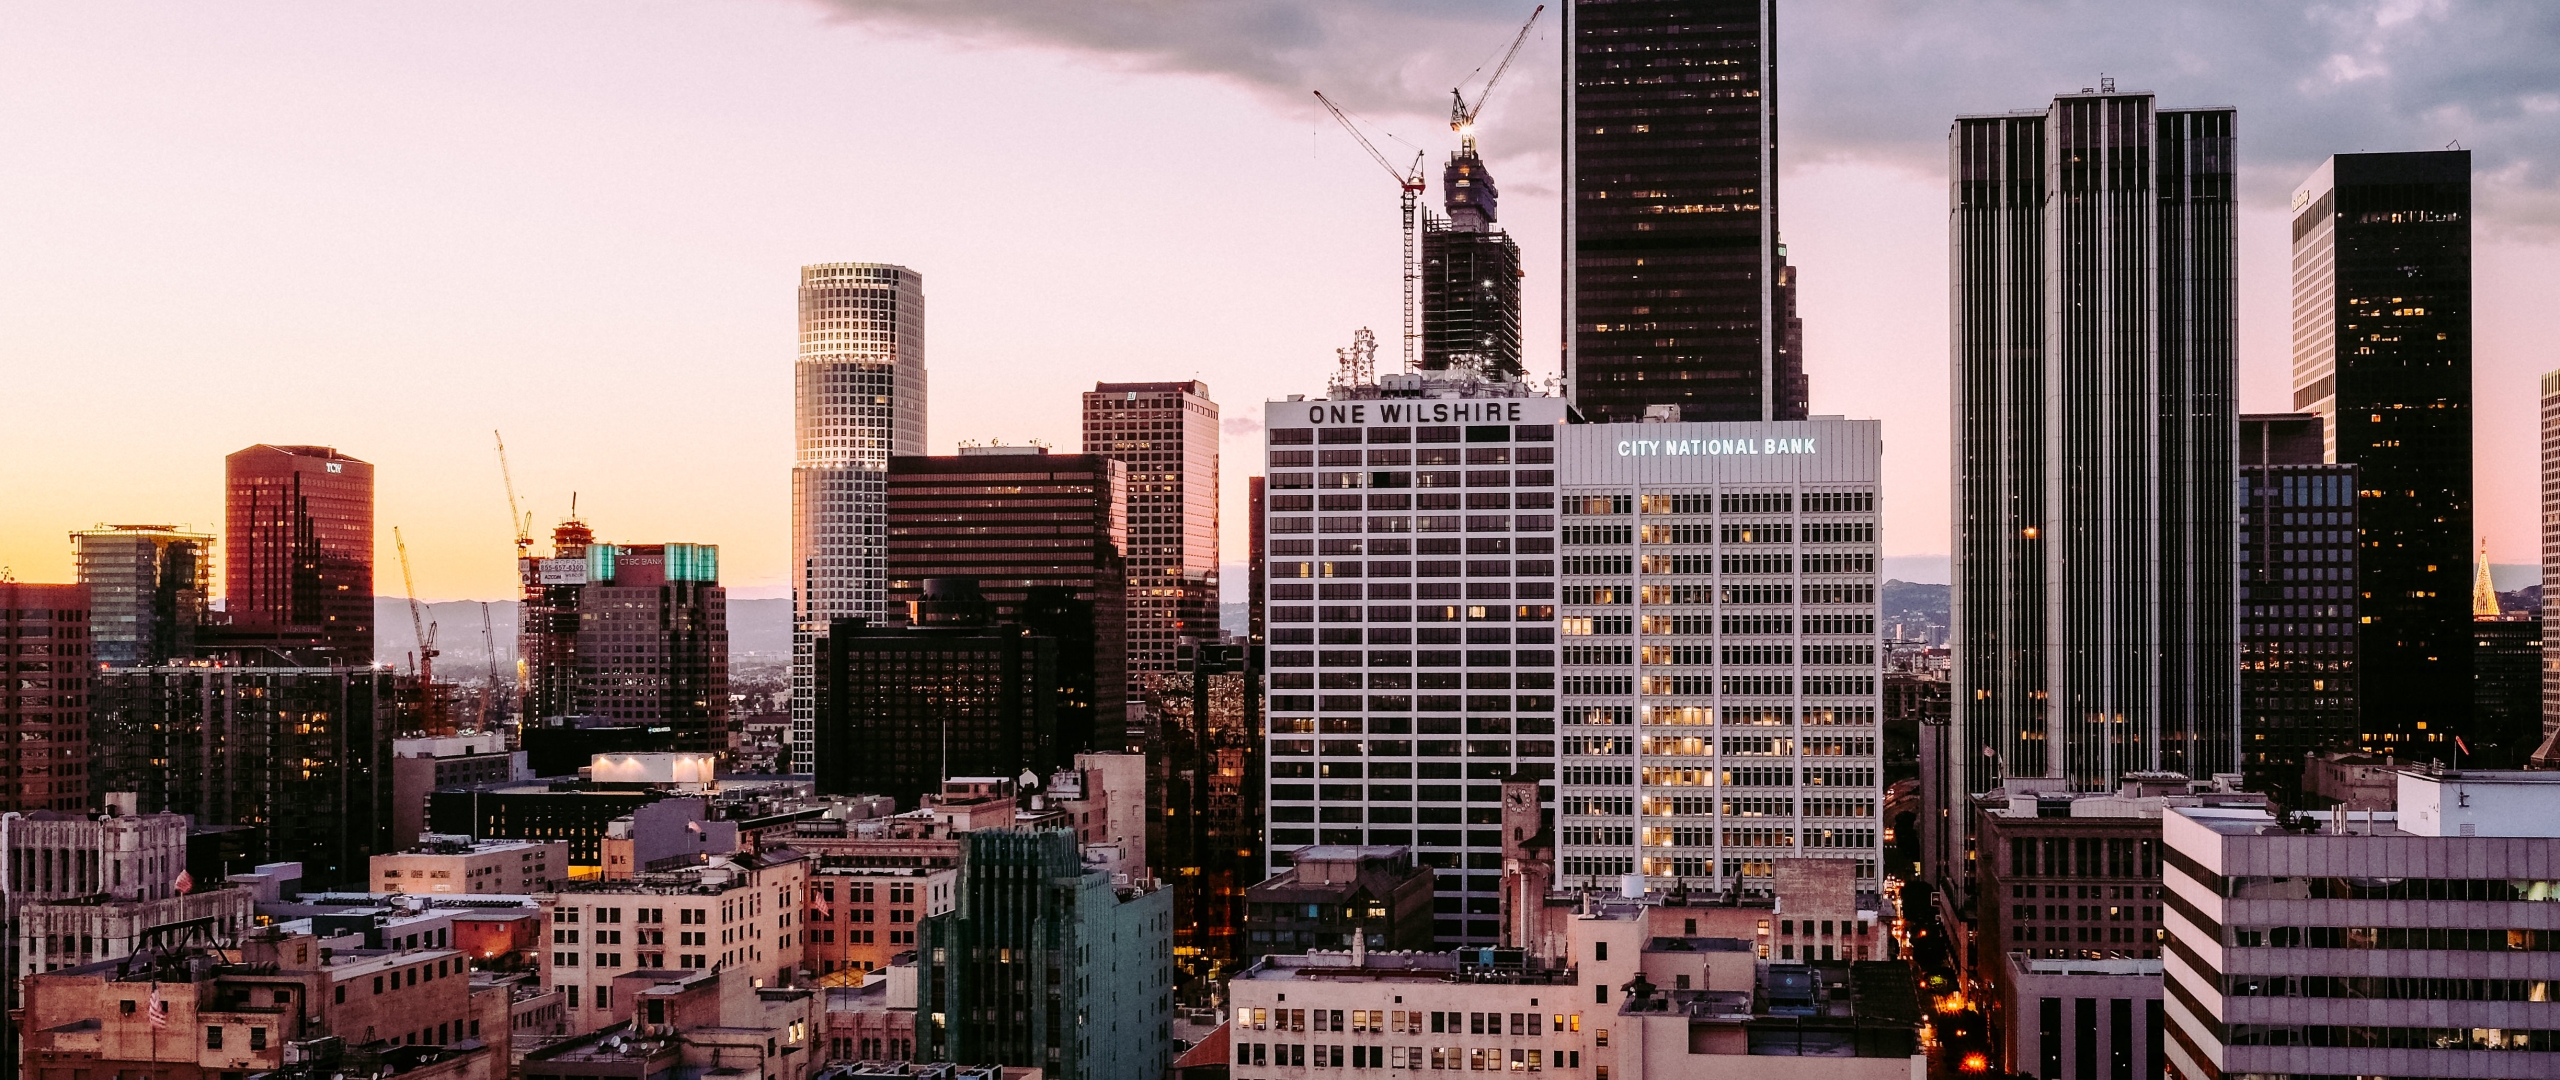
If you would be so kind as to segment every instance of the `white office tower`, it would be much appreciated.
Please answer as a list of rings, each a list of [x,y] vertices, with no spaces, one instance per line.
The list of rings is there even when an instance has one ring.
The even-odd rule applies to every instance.
[[[815,642],[837,617],[881,618],[885,586],[885,500],[888,457],[925,453],[924,310],[920,275],[901,266],[872,263],[829,263],[803,266],[799,286],[799,350],[795,373],[795,459],[792,477],[793,643],[790,770],[804,775],[814,770]]]
[[[2560,1007],[2551,997],[2560,972],[2560,772],[2412,770],[2396,773],[2396,810],[2308,812],[2285,822],[2261,809],[2173,808],[2164,816],[2165,1032],[2155,1029],[2173,1077],[2554,1077],[2560,1074]],[[2036,1012],[2021,1000],[2010,1023],[2036,1029],[2047,1047],[2091,1016],[2084,1001],[2066,1019],[2062,1002],[2046,997]]]
[[[1266,404],[1269,843],[1274,868],[1286,867],[1294,850],[1315,844],[1411,846],[1436,875],[1436,938],[1444,945],[1493,944],[1498,937],[1502,863],[1501,784],[1512,776],[1552,778],[1555,749],[1556,456],[1567,403],[1514,382],[1453,370],[1340,381],[1327,399],[1274,401]]]
[[[1565,427],[1559,444],[1562,749],[1556,819],[1561,887],[1769,891],[1773,860],[1793,856],[1854,859],[1858,891],[1878,890],[1881,859],[1877,595],[1879,422],[1829,418],[1795,422],[1641,423]]]

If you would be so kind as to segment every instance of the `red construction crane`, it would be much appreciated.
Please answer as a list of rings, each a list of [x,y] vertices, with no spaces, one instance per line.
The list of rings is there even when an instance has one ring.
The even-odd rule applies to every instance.
[[[1318,90],[1314,95],[1353,138],[1400,185],[1403,229],[1403,334],[1405,370],[1412,371],[1416,367],[1418,344],[1417,294],[1418,286],[1417,250],[1421,225],[1420,196],[1427,188],[1421,166],[1423,154],[1418,151],[1410,168],[1400,170],[1359,130],[1349,115]]]
[[[1543,9],[1541,4],[1524,24],[1472,105],[1468,105],[1459,89],[1452,88],[1451,129],[1461,135],[1463,153],[1471,156],[1477,153],[1473,130],[1477,117],[1520,50]]]

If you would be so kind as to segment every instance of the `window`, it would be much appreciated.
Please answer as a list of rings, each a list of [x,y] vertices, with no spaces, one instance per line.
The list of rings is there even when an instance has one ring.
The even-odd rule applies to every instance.
[[[264,1051],[267,1047],[267,1029],[263,1027],[253,1027],[250,1032],[250,1050],[255,1051]]]
[[[208,1025],[205,1030],[205,1047],[209,1050],[218,1050],[223,1048],[223,1027],[219,1025]]]

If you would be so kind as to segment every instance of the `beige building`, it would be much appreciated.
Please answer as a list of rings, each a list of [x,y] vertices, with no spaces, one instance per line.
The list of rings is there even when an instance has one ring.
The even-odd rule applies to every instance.
[[[918,926],[923,919],[950,911],[956,903],[957,869],[910,868],[831,868],[815,873],[810,880],[803,931],[805,965],[821,977],[843,973],[866,973],[888,967],[891,957],[916,950]],[[855,985],[859,975],[826,982],[830,985]]]
[[[765,853],[712,856],[704,864],[670,872],[640,873],[628,879],[585,882],[540,897],[546,934],[540,961],[544,984],[561,990],[567,1025],[574,1032],[591,1032],[614,1022],[617,978],[639,970],[686,972],[720,967],[741,973],[751,987],[784,987],[803,959],[801,919],[811,865],[806,858],[785,848]]]
[[[539,842],[516,840],[474,841],[464,836],[424,834],[412,850],[371,856],[370,873],[374,892],[421,894],[472,893],[524,895],[542,892],[569,876],[566,841]]]
[[[1774,859],[1769,894],[1733,902],[1700,895],[1625,899],[1553,894],[1508,936],[1525,947],[1428,952],[1318,951],[1302,956],[1267,956],[1230,981],[1227,1039],[1232,1080],[1276,1080],[1343,1068],[1558,1072],[1601,1080],[1747,1075],[1756,1080],[1917,1080],[1927,1072],[1918,1037],[1922,1020],[1908,964],[1884,960],[1886,937],[1875,911],[1861,908],[1853,860]]]

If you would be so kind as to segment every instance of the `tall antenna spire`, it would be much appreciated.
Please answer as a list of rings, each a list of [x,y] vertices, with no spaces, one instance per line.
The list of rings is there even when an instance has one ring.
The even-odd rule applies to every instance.
[[[2498,598],[2493,585],[2489,560],[2487,539],[2483,537],[2480,543],[2480,549],[2472,591],[2472,613],[2475,619],[2496,619],[2501,613]]]

